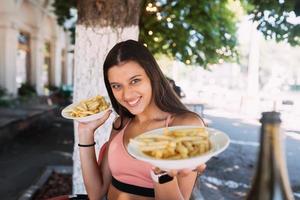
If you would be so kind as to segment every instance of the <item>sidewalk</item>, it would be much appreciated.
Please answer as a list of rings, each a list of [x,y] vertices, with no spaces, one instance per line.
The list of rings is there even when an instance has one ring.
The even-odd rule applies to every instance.
[[[49,106],[45,104],[36,104],[28,107],[24,107],[16,109],[0,108],[0,193],[1,199],[10,200],[17,200],[23,193],[27,189],[38,180],[48,165],[59,165],[72,166],[73,138],[73,122],[70,120],[66,120],[60,117],[60,109],[56,106]]]
[[[59,108],[41,107],[36,105],[35,107],[28,108],[21,110],[0,110],[0,119],[5,119],[8,123],[10,118],[16,120],[6,124],[18,124],[21,131],[12,138],[6,141],[4,146],[0,145],[0,193],[1,199],[10,200],[16,200],[31,186],[37,182],[47,167],[55,165],[63,165],[72,166],[73,138],[73,121],[63,119],[60,115]],[[242,199],[249,184],[250,173],[255,165],[254,160],[256,160],[256,151],[254,145],[246,146],[242,143],[232,143],[226,151],[217,158],[213,158],[207,163],[208,167],[204,175],[198,179],[197,185],[198,190],[194,190],[194,200],[211,199],[209,200],[224,199]],[[257,119],[248,118],[239,113],[228,112],[223,110],[213,109],[206,105],[204,115],[205,119],[209,126],[222,130],[230,135],[232,141],[237,141],[241,140],[253,144],[256,139],[258,133],[256,129],[260,124]],[[297,156],[296,151],[288,155],[290,171],[294,176],[293,184],[296,189],[295,192],[299,193],[297,188],[298,180],[295,175],[300,171],[296,161]],[[299,144],[298,140],[293,140],[290,137],[290,142],[287,148],[298,150]],[[6,127],[1,125],[0,133]],[[29,123],[28,118],[36,119]],[[31,126],[19,125],[21,124],[28,124]],[[248,130],[245,135],[243,130]],[[31,129],[23,129],[29,127]],[[234,171],[227,171],[230,169]]]
[[[41,178],[47,167],[57,165],[72,166],[73,138],[73,121],[63,119],[60,115],[60,110],[57,106],[38,105],[29,107],[14,109],[0,108],[0,143],[5,144],[0,146],[0,193],[1,199],[10,200],[15,200],[19,198]],[[202,195],[198,191],[194,194],[197,200],[203,199]]]

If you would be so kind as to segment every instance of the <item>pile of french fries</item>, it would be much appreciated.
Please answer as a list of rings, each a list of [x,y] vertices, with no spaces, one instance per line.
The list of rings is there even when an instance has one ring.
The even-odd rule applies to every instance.
[[[107,103],[104,97],[99,95],[85,100],[80,101],[77,105],[70,109],[66,111],[69,112],[72,117],[76,117],[77,118],[89,116],[105,110],[109,107],[109,103]]]
[[[200,155],[210,150],[211,148],[211,143],[209,139],[207,130],[205,128],[183,129],[169,131],[167,127],[163,134],[151,134],[141,135],[131,140],[131,142],[136,143],[141,151],[145,154],[156,159],[183,159],[192,157]]]

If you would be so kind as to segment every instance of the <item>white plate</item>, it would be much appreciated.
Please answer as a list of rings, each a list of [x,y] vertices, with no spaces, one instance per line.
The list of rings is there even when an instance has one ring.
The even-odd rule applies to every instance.
[[[69,111],[67,111],[78,105],[78,103],[74,103],[64,108],[61,113],[62,116],[67,119],[71,119],[75,120],[79,122],[87,122],[99,119],[110,109],[112,108],[110,106],[105,110],[95,114],[83,117],[75,117],[71,116]]]
[[[175,160],[157,159],[151,157],[145,154],[139,150],[137,143],[129,142],[127,147],[128,153],[137,159],[147,162],[163,170],[167,170],[176,169],[176,170],[183,169],[194,169],[198,166],[205,163],[212,157],[217,155],[223,151],[228,147],[230,140],[228,136],[225,133],[215,129],[207,128],[207,129],[212,146],[211,150],[204,154],[195,157],[184,159]],[[169,130],[183,129],[194,128],[199,128],[199,126],[175,126],[173,127],[168,127]],[[163,130],[166,128],[156,129],[143,134],[163,134]]]

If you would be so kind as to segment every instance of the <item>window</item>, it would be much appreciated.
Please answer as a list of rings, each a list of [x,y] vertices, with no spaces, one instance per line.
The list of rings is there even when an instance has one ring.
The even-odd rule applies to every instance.
[[[20,88],[23,83],[29,82],[30,78],[30,35],[26,33],[22,32],[20,32],[18,36],[18,46],[16,62],[16,78],[17,88]]]

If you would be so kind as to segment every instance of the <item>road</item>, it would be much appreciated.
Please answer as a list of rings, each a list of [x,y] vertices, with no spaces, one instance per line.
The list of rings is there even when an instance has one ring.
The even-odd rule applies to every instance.
[[[207,164],[207,169],[196,184],[199,190],[195,190],[195,199],[216,200],[239,200],[244,199],[249,187],[255,168],[259,144],[259,128],[260,124],[255,120],[251,120],[232,113],[220,111],[215,109],[205,109],[205,119],[209,126],[223,131],[228,134],[231,139],[231,143],[227,149],[217,157],[212,158]],[[10,200],[14,200],[22,194],[41,174],[46,166],[51,165],[72,165],[73,133],[73,126],[71,121],[56,119],[51,126],[43,130],[31,130],[18,136],[11,142],[6,145],[6,148],[2,147],[0,151],[0,191],[1,199]],[[300,134],[288,133],[286,139],[286,153],[288,169],[292,187],[296,200],[300,200],[300,162],[299,158],[300,146]]]
[[[251,180],[254,174],[259,148],[259,135],[260,123],[256,120],[247,119],[243,116],[237,114],[210,109],[207,109],[204,116],[209,126],[220,130],[228,134],[231,140],[229,147],[217,157],[212,158],[207,164],[207,171],[198,179],[197,186],[198,190],[194,190],[196,199],[220,200],[224,199],[233,200],[239,200],[244,199],[251,184]],[[285,132],[285,151],[289,176],[293,192],[296,200],[300,200],[300,160],[299,156],[300,148],[300,133]],[[200,191],[201,195],[198,192]]]
[[[41,127],[41,129],[32,129],[18,134],[13,141],[7,142],[5,146],[1,146],[0,151],[0,192],[1,200],[16,200],[33,184],[38,180],[48,165],[65,165],[72,166],[73,136],[73,125],[72,121],[63,120],[59,117],[57,117],[50,126],[45,127]]]

